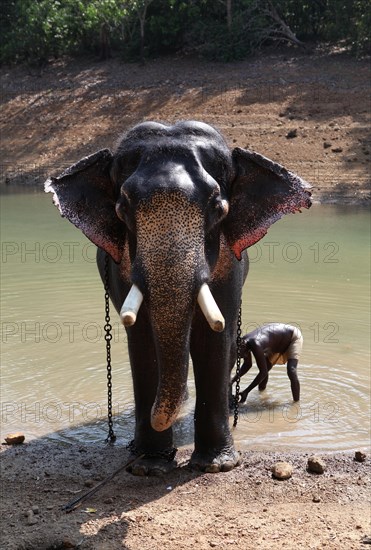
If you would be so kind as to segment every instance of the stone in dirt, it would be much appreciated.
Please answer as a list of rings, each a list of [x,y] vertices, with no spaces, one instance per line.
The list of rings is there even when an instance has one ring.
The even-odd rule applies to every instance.
[[[356,451],[355,454],[354,459],[358,462],[363,462],[365,461],[367,456],[366,453],[365,453],[361,451]]]
[[[288,479],[292,476],[292,474],[293,468],[291,464],[287,462],[277,462],[272,468],[272,475],[277,479],[283,480]]]
[[[314,473],[323,474],[326,468],[326,464],[323,460],[316,456],[313,456],[308,458],[307,466],[307,470]]]
[[[8,434],[7,435],[5,438],[5,441],[8,445],[21,444],[25,441],[25,437],[23,433],[19,432],[17,432]]]
[[[286,138],[289,139],[296,138],[298,134],[297,131],[297,129],[293,129],[291,130],[286,134]]]
[[[38,523],[38,519],[34,516],[34,512],[31,510],[30,509],[27,513],[27,524],[31,526],[32,525],[36,525],[34,524]]]

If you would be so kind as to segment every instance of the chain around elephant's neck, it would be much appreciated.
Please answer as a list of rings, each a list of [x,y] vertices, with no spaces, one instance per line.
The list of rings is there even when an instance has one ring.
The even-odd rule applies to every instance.
[[[234,399],[234,418],[233,427],[236,427],[238,422],[239,408],[239,402],[240,380],[241,353],[241,335],[242,333],[241,328],[242,320],[241,322],[242,312],[242,308],[240,303],[237,324],[237,332],[236,345],[237,349],[236,368],[236,385]]]

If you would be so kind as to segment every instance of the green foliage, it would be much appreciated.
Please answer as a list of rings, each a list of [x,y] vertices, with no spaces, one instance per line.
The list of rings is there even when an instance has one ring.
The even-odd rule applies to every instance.
[[[64,54],[77,54],[82,52],[95,51],[99,46],[101,29],[103,24],[107,25],[110,33],[118,27],[126,12],[121,2],[114,0],[15,0],[6,2],[3,11],[2,34],[3,38],[0,59],[5,61],[37,63],[41,64],[45,62],[52,56],[57,57]]]
[[[185,49],[201,53],[209,58],[228,61],[245,57],[265,44],[282,37],[277,30],[277,22],[268,13],[273,8],[284,23],[303,41],[343,42],[352,48],[357,54],[370,53],[371,12],[368,0],[308,0],[301,2],[294,0],[231,0],[232,20],[229,30],[227,22],[227,0],[3,0],[0,25],[1,43],[0,62],[46,63],[52,57],[90,53],[98,54],[103,58],[108,57],[112,49],[132,58],[144,55],[160,55]]]
[[[276,3],[281,9],[288,23],[292,29],[301,39],[320,40],[332,43],[343,42],[349,46],[358,54],[370,53],[371,10],[369,0],[320,0],[301,2],[294,0],[282,0]]]
[[[65,52],[72,52],[77,46],[81,38],[81,30],[77,22],[79,14],[80,3],[73,0],[66,0],[62,2],[54,0],[20,0],[12,2],[8,2],[3,13],[6,17],[1,52],[1,60],[38,62],[43,63],[51,56],[57,56]]]
[[[368,0],[359,0],[355,2],[355,13],[353,22],[354,28],[351,38],[352,40],[352,46],[358,55],[365,53],[371,54],[371,8]]]
[[[164,54],[176,51],[182,47],[185,29],[186,29],[187,7],[186,2],[170,2],[167,0],[158,0],[150,9],[150,16],[147,23],[146,30],[146,38],[147,42],[150,46],[150,51],[157,54],[160,53]]]

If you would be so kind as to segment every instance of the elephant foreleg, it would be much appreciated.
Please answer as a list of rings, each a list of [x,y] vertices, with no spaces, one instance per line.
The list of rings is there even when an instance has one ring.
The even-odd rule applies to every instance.
[[[204,320],[197,315],[192,337],[191,352],[193,363],[197,397],[195,411],[195,449],[191,459],[191,467],[207,472],[229,471],[240,463],[240,456],[234,447],[229,425],[229,412],[228,399],[231,346],[228,342],[229,338],[227,334],[212,334]]]
[[[146,312],[144,307],[140,313],[136,324],[127,330],[130,359],[134,390],[136,423],[134,440],[130,446],[133,454],[138,455],[145,453],[144,457],[138,461],[128,470],[135,475],[164,475],[177,466],[173,454],[173,437],[172,428],[159,432],[152,429],[150,419],[152,406],[155,399],[158,382],[158,369],[152,333],[146,322]]]

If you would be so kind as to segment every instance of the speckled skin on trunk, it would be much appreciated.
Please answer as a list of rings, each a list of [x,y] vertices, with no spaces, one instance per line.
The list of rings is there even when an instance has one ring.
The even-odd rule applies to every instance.
[[[189,354],[192,358],[196,386],[195,427],[195,447],[191,461],[193,467],[210,472],[228,471],[239,463],[239,456],[234,448],[229,426],[228,390],[229,374],[236,357],[236,325],[243,284],[248,270],[246,249],[264,236],[269,226],[285,214],[310,206],[310,194],[304,181],[279,165],[254,152],[236,149],[231,153],[220,133],[205,123],[190,121],[169,126],[153,122],[139,124],[123,136],[113,154],[108,150],[103,150],[83,159],[56,178],[48,178],[45,191],[51,191],[62,214],[84,232],[98,247],[98,267],[103,278],[105,254],[109,254],[110,296],[118,313],[132,285],[136,285],[144,296],[134,325],[126,328],[134,388],[136,419],[133,450],[147,455],[132,467],[132,473],[139,475],[163,473],[176,466],[175,460],[167,460],[166,455],[173,447],[172,425],[176,418],[186,391]],[[196,302],[203,283],[207,283],[225,321],[224,332],[213,332]]]

